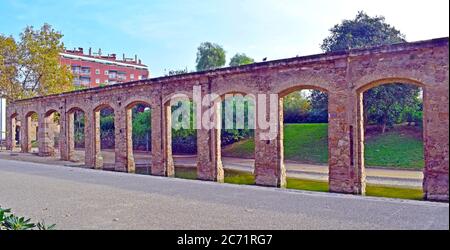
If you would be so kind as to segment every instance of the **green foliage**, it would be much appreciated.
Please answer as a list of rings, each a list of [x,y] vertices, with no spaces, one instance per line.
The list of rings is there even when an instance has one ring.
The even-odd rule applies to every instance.
[[[254,130],[249,124],[249,115],[255,113],[255,107],[253,101],[244,97],[239,100],[234,97],[226,100],[222,102],[222,120],[221,141],[221,145],[228,145],[244,139],[252,137],[254,134]],[[226,103],[231,103],[232,113],[232,119],[229,119],[226,114]],[[243,128],[241,127],[238,128],[238,116],[238,111],[243,113]],[[229,125],[232,125],[232,128],[228,128]]]
[[[226,59],[226,53],[224,49],[220,45],[208,42],[203,42],[198,48],[196,63],[196,67],[197,71],[202,71],[214,69],[219,68],[225,65]]]
[[[11,37],[0,36],[0,88],[8,102],[18,99],[59,93],[67,91],[73,90],[72,78],[73,78],[71,71],[66,67],[60,65],[59,53],[63,51],[64,46],[61,40],[64,35],[54,30],[49,24],[45,24],[39,29],[35,29],[31,26],[26,27],[24,31],[20,35],[18,42]]]
[[[385,18],[381,16],[370,17],[362,11],[357,14],[356,19],[350,20],[345,20],[340,24],[335,25],[331,30],[330,28],[331,35],[324,40],[321,48],[326,52],[330,52],[361,48],[367,48],[369,47],[397,43],[405,41],[405,36],[399,31],[385,22]]]
[[[412,117],[419,118],[421,109],[421,101],[419,98],[420,89],[414,85],[402,84],[391,84],[387,85],[379,86],[369,90],[364,93],[364,105],[367,122],[377,124],[382,126],[382,132],[384,133],[387,127],[391,127],[395,124],[402,123],[408,118],[408,113]]]
[[[322,112],[328,114],[328,94],[325,92],[317,90],[312,90],[309,98],[311,105],[311,109],[314,111],[318,112]]]
[[[306,91],[297,91],[290,94],[285,97],[283,101],[284,107],[284,123],[328,123],[328,98],[327,93],[315,90],[308,90]]]
[[[311,110],[311,106],[310,102],[303,92],[297,91],[290,94],[283,98],[284,118],[285,123],[299,123],[305,120],[306,117]]]
[[[55,225],[47,225],[43,222],[36,223],[32,223],[31,220],[24,217],[20,217],[13,214],[12,215],[11,209],[4,209],[0,207],[0,230],[51,230],[55,228]]]
[[[237,53],[236,55],[231,58],[229,66],[239,66],[244,65],[251,64],[255,62],[253,58],[248,57],[246,54],[242,53]]]
[[[385,22],[385,18],[381,16],[370,17],[365,12],[359,12],[354,20],[346,20],[330,29],[331,34],[323,41],[322,48],[325,52],[331,52],[352,49],[365,48],[375,46],[385,45],[402,42],[406,42],[405,37],[401,32]],[[393,84],[380,86],[369,90],[364,93],[364,105],[365,119],[366,123],[374,123],[380,125],[383,133],[387,127],[403,121],[398,119],[405,110],[409,110],[411,114],[412,105],[419,95],[419,90],[417,87],[403,84]]]

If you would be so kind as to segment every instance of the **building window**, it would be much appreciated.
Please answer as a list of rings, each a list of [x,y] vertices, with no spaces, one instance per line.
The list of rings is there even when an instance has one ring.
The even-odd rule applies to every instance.
[[[79,78],[78,77],[74,77],[74,85],[77,86],[81,86],[81,82]]]
[[[90,77],[80,77],[81,85],[85,86],[89,86],[90,82]]]
[[[117,75],[117,79],[123,81],[127,80],[126,79],[126,73],[124,72],[118,72]]]
[[[134,74],[130,74],[130,79],[133,80],[134,78]]]
[[[95,81],[97,85],[98,84],[100,83],[100,79],[97,78]]]
[[[108,79],[116,79],[117,77],[117,71],[109,71],[108,77],[110,78]]]
[[[138,80],[141,80],[142,78],[142,76],[140,74],[138,77]]]
[[[72,70],[73,74],[80,74],[81,72],[81,67],[77,66],[72,66]]]
[[[95,71],[96,75],[99,75],[100,73],[100,69],[96,69]]]
[[[107,70],[105,70],[104,73],[105,75],[109,75],[109,71]]]
[[[88,67],[81,67],[81,74],[88,75],[90,74],[90,68]]]

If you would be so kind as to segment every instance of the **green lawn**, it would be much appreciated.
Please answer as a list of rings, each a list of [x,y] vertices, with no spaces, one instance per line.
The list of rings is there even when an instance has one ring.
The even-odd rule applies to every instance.
[[[398,131],[391,132],[387,132],[383,135],[374,136],[366,141],[365,150],[365,157],[366,165],[371,166],[394,167],[398,168],[421,169],[424,167],[424,154],[422,141],[406,133],[402,133]]]
[[[404,133],[400,130],[395,130],[392,132],[388,132],[384,134],[373,135],[366,139],[365,151],[366,163],[367,166],[387,167],[411,169],[422,169],[424,165],[422,140],[408,133]],[[303,163],[322,164],[327,164],[328,158],[328,143],[327,139],[328,129],[328,124],[286,124],[284,130],[284,148],[285,160],[295,161]],[[222,156],[242,158],[253,158],[254,154],[254,143],[253,139],[242,141],[223,148]]]
[[[416,200],[423,200],[423,193],[421,189],[384,186],[376,185],[367,185],[366,192],[367,196],[381,197],[405,199]],[[291,178],[287,178],[287,188],[292,189],[321,192],[328,192],[328,183],[323,181],[305,180]],[[244,185],[253,185],[255,181],[253,174],[234,170],[225,170],[225,183]],[[179,178],[196,180],[196,174],[196,168],[179,168],[177,167],[175,171],[175,177]]]

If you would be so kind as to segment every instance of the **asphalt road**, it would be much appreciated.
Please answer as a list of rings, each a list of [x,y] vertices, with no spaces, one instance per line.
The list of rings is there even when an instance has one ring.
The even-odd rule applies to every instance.
[[[0,160],[0,206],[11,208],[18,214],[57,224],[57,229],[440,229],[449,230],[449,204],[374,198],[335,194],[306,192],[250,186],[242,186],[120,173],[5,160]]]

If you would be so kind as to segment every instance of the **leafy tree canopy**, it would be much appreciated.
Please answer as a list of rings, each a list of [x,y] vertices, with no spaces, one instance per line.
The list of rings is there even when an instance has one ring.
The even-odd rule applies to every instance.
[[[224,66],[226,61],[226,53],[224,49],[220,45],[208,42],[204,42],[198,47],[196,63],[197,65],[196,67],[197,71],[202,71],[214,69],[219,68]]]
[[[370,17],[361,10],[353,20],[345,20],[340,24],[335,25],[330,31],[331,33],[329,37],[325,38],[321,47],[326,52],[331,52],[352,49],[365,48],[375,46],[385,45],[402,42],[406,42],[405,37],[401,32],[385,22],[385,18],[381,16]],[[410,110],[419,106],[412,100],[417,100],[420,93],[418,87],[405,84],[398,84],[395,83],[376,87],[369,90],[364,93],[364,110],[366,123],[374,123],[381,126],[384,133],[386,127],[400,121],[395,117],[403,113],[406,109]],[[321,101],[321,96],[315,96]]]
[[[229,66],[237,66],[251,64],[255,62],[253,58],[248,57],[246,54],[242,53],[237,53],[236,55],[231,58]]]
[[[325,52],[330,52],[361,48],[365,48],[402,42],[406,42],[405,37],[399,30],[385,22],[385,18],[382,16],[371,17],[361,10],[353,20],[345,20],[340,24],[335,25],[330,31],[331,35],[325,38],[321,47]]]
[[[17,99],[58,93],[72,90],[73,88],[71,71],[65,66],[61,66],[59,59],[59,53],[63,51],[64,46],[61,40],[64,35],[54,30],[49,24],[45,24],[39,29],[35,29],[31,26],[26,27],[24,31],[21,33],[18,41],[11,37],[0,35],[0,94],[4,96],[8,101],[13,101]]]

